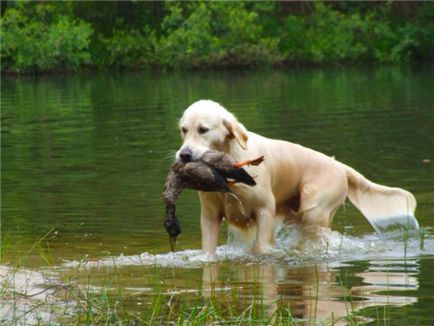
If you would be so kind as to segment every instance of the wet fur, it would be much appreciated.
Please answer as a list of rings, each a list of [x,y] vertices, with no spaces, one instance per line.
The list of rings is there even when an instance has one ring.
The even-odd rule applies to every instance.
[[[184,113],[179,124],[186,132],[182,132],[183,144],[176,155],[178,160],[181,148],[188,147],[193,151],[193,159],[198,159],[208,149],[220,150],[232,156],[236,162],[264,155],[265,160],[262,165],[246,167],[248,174],[257,176],[255,188],[240,184],[229,187],[242,203],[243,212],[234,198],[225,194],[200,192],[201,210],[202,250],[210,255],[214,254],[218,241],[221,224],[224,218],[233,228],[241,233],[245,241],[251,243],[253,252],[261,253],[273,248],[275,240],[274,234],[277,223],[299,223],[307,227],[330,227],[334,213],[344,202],[347,196],[371,222],[389,218],[393,215],[413,215],[417,203],[412,194],[400,188],[392,188],[372,183],[355,170],[321,153],[294,143],[280,140],[270,139],[249,131],[228,111],[217,103],[209,100],[202,100],[192,104]],[[204,135],[199,132],[201,126],[209,130]]]

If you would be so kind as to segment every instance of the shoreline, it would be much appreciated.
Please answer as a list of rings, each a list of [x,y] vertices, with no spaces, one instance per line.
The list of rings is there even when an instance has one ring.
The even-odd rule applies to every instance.
[[[434,61],[418,61],[394,63],[381,63],[369,61],[364,61],[360,62],[320,63],[307,62],[267,64],[261,65],[208,65],[185,67],[175,67],[154,65],[150,65],[146,67],[110,67],[86,66],[76,69],[65,69],[55,68],[50,70],[29,72],[30,71],[17,71],[5,70],[1,71],[1,77],[15,77],[19,78],[24,77],[54,76],[75,75],[106,72],[125,73],[133,73],[148,72],[159,73],[182,72],[231,72],[235,71],[239,72],[260,71],[286,71],[304,69],[336,69],[359,68],[387,68],[418,67],[434,65]]]

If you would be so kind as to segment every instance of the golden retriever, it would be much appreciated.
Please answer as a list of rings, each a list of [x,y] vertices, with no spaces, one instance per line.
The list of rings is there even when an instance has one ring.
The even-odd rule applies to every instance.
[[[372,182],[350,167],[314,150],[286,141],[270,139],[249,131],[232,114],[219,104],[210,100],[200,100],[188,107],[179,122],[183,143],[176,155],[177,160],[187,161],[198,160],[208,148],[223,151],[238,161],[255,158],[264,155],[265,161],[261,165],[247,167],[248,172],[256,177],[257,186],[252,187],[242,184],[230,185],[231,189],[236,196],[211,192],[199,192],[201,205],[202,250],[206,253],[213,256],[217,247],[222,219],[226,220],[230,226],[241,233],[245,241],[251,241],[253,253],[263,253],[275,246],[275,230],[278,223],[299,223],[306,226],[330,227],[334,213],[348,197],[352,202],[378,231],[383,227],[396,223],[401,224],[406,221],[416,228],[418,227],[414,214],[416,200],[412,194],[402,189],[383,186]]]

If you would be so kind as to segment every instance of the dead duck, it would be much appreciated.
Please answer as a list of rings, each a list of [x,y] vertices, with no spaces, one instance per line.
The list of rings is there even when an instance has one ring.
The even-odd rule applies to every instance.
[[[173,252],[176,238],[181,232],[180,224],[175,214],[176,208],[176,200],[184,189],[187,188],[201,191],[231,193],[229,185],[239,182],[252,186],[257,185],[254,180],[242,167],[246,165],[259,165],[265,158],[262,156],[258,158],[237,163],[229,156],[222,152],[209,150],[203,154],[199,161],[188,162],[186,163],[177,161],[173,164],[167,177],[163,194],[163,200],[166,206],[166,218],[164,224],[165,228],[169,235],[170,243]]]
[[[256,159],[252,160],[248,160],[241,162],[236,163],[230,156],[222,152],[214,151],[211,150],[204,153],[200,160],[210,167],[214,171],[226,180],[226,183],[233,184],[239,182],[252,186],[256,185],[256,182],[254,180],[242,167],[246,165],[259,165],[263,160],[265,156],[261,156]],[[230,181],[227,179],[233,179]]]

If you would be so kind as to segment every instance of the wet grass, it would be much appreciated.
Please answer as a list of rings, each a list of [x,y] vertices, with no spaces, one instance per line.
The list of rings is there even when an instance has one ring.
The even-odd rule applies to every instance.
[[[347,325],[357,325],[359,320],[353,307],[351,294],[346,295],[344,299],[347,304],[347,315],[339,318],[334,318],[333,313],[325,320],[319,321],[315,319],[319,302],[319,288],[320,284],[317,270],[317,283],[312,285],[312,295],[309,303],[312,309],[311,314],[304,319],[294,315],[291,304],[285,301],[282,296],[278,296],[273,300],[266,299],[261,291],[261,284],[259,280],[251,283],[251,295],[248,299],[237,286],[230,287],[230,291],[217,291],[213,284],[210,289],[200,289],[193,298],[185,298],[181,292],[163,290],[164,280],[158,278],[160,274],[156,268],[156,276],[154,281],[152,293],[147,294],[147,302],[137,305],[137,295],[121,289],[116,290],[115,278],[119,276],[114,275],[114,281],[102,288],[92,287],[90,275],[86,285],[75,283],[68,280],[61,284],[49,285],[42,291],[54,290],[51,295],[44,300],[35,300],[30,304],[23,306],[23,296],[28,301],[32,301],[31,296],[15,293],[3,284],[1,290],[2,296],[12,304],[13,313],[12,318],[7,321],[2,321],[2,325],[34,325],[178,325],[315,325],[333,325],[338,322],[343,322]],[[385,324],[382,317],[387,318],[387,311],[377,312],[380,325]],[[11,273],[19,273],[18,269],[11,269]]]
[[[314,325],[333,325],[339,322],[348,325],[358,325],[366,319],[372,321],[373,315],[377,325],[389,325],[391,317],[389,306],[371,307],[359,310],[346,281],[351,275],[344,274],[339,282],[343,295],[342,299],[346,307],[346,315],[336,317],[331,310],[326,319],[316,320],[317,312],[321,304],[320,292],[321,282],[318,268],[315,264],[315,277],[312,282],[307,300],[310,313],[303,317],[283,295],[274,295],[272,300],[264,294],[264,284],[260,275],[254,275],[250,284],[242,284],[242,280],[234,276],[229,287],[222,290],[221,284],[212,282],[205,288],[194,289],[194,283],[186,277],[183,284],[179,284],[173,288],[165,279],[163,269],[155,265],[151,279],[148,285],[152,288],[151,292],[132,292],[119,285],[121,274],[114,262],[110,283],[105,281],[104,286],[96,287],[91,278],[92,272],[88,271],[87,278],[80,281],[60,273],[61,280],[43,285],[41,289],[31,294],[16,290],[11,284],[11,280],[23,270],[17,267],[8,268],[8,274],[3,278],[0,288],[1,301],[8,304],[13,312],[7,320],[0,320],[2,325],[119,325]],[[54,230],[50,231],[34,244],[29,251],[36,251],[41,256],[48,266],[52,265],[51,251],[49,247],[44,247],[40,244]],[[44,299],[37,299],[35,295],[48,294]],[[193,293],[187,294],[181,289],[193,289]],[[420,245],[423,249],[423,234]],[[402,240],[407,241],[405,235]]]

